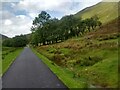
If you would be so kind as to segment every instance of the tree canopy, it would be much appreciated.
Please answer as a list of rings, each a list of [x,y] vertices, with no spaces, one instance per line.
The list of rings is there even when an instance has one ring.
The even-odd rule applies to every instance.
[[[32,33],[31,36],[30,40],[28,40],[28,38],[24,35],[16,36],[12,38],[5,39],[2,44],[4,45],[2,46],[15,47],[21,47],[25,46],[29,42],[34,45],[36,46],[41,45],[51,44],[63,41],[75,36],[77,37],[85,33],[85,32],[89,32],[96,29],[96,28],[101,26],[102,24],[99,20],[99,19],[96,15],[90,18],[84,19],[84,20],[81,18],[77,19],[79,18],[74,17],[74,15],[68,15],[64,16],[59,20],[56,18],[51,18],[51,16],[45,11],[41,11],[41,12],[38,16],[34,18],[31,28]]]
[[[32,35],[32,39],[31,43],[34,45],[40,45],[51,44],[63,41],[64,40],[66,40],[74,36],[81,36],[79,35],[83,34],[88,31],[89,33],[92,30],[96,30],[94,29],[98,26],[100,27],[102,23],[100,22],[98,17],[96,15],[90,18],[88,18],[84,20],[81,19],[83,18],[77,19],[79,18],[74,17],[74,15],[68,15],[61,18],[61,20],[59,20],[56,18],[51,18],[51,17],[46,11],[42,11],[38,16],[39,17],[35,17],[35,19],[33,21],[33,26],[31,27]]]
[[[21,36],[16,36],[12,38],[10,38],[3,40],[3,44],[2,42],[3,46],[12,47],[22,47],[26,46],[27,43],[28,45],[28,40],[26,36],[24,35],[19,35]]]

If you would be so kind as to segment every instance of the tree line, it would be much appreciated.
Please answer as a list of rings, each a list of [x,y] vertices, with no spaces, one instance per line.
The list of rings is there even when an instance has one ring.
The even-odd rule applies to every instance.
[[[99,19],[96,15],[90,18],[88,18],[84,20],[82,18],[78,19],[79,18],[74,17],[74,15],[68,15],[63,17],[59,20],[56,18],[51,18],[51,17],[46,11],[42,11],[33,21],[33,24],[31,28],[32,34],[31,40],[31,44],[38,46],[36,45],[42,45],[51,44],[63,41],[75,36],[77,37],[84,34],[86,32],[90,32],[91,30],[95,30],[96,28],[101,26],[102,24],[99,20]]]
[[[27,43],[28,45],[28,40],[26,36],[27,35],[18,35],[20,36],[16,36],[12,38],[8,38],[4,40],[3,39],[2,45],[8,47],[22,47],[26,46]]]
[[[27,45],[25,44],[31,43],[31,44],[36,46],[40,45],[44,45],[48,44],[47,45],[56,43],[61,42],[75,36],[77,37],[84,34],[84,33],[89,32],[96,29],[96,28],[101,26],[102,24],[99,20],[99,19],[96,15],[90,18],[84,19],[84,20],[81,18],[77,19],[79,18],[74,17],[74,15],[67,15],[63,17],[59,20],[56,18],[51,18],[51,16],[45,11],[41,11],[41,13],[34,19],[32,24],[33,24],[31,28],[32,33],[30,38],[28,39],[29,38],[25,35],[22,35],[16,36],[12,38],[10,38],[3,40],[2,44],[3,46],[12,47],[23,47]]]

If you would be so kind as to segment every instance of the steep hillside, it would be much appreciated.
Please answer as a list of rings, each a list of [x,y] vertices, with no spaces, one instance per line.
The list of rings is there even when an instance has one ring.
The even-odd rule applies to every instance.
[[[72,88],[79,87],[86,87],[109,88],[113,88],[118,87],[118,43],[118,38],[120,37],[120,33],[118,33],[119,29],[118,28],[118,22],[120,22],[120,20],[116,19],[103,26],[99,29],[97,31],[89,32],[81,37],[75,37],[64,42],[55,44],[53,45],[49,45],[38,47],[36,47],[36,50],[43,55],[53,62],[54,68],[56,63],[63,71],[62,76],[61,73],[60,75],[58,70],[57,69],[55,73],[58,75],[63,79],[61,79],[68,87]],[[64,73],[65,73],[67,74],[64,75]],[[65,78],[64,76],[65,76],[67,77]],[[84,82],[84,86],[83,84]]]
[[[103,23],[106,23],[113,20],[118,17],[118,3],[116,2],[101,2],[93,6],[87,8],[81,11],[76,14],[75,13],[75,17],[79,17],[78,18],[82,17],[83,19],[91,17],[95,15],[96,15],[101,19],[99,20]]]

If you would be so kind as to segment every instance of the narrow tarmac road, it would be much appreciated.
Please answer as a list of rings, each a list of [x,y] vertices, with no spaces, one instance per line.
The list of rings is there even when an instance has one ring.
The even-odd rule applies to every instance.
[[[3,88],[64,88],[68,89],[67,88],[56,76],[57,75],[54,75],[46,65],[33,53],[30,48],[26,47],[19,57],[17,58],[8,70],[4,75],[2,78],[2,84]]]

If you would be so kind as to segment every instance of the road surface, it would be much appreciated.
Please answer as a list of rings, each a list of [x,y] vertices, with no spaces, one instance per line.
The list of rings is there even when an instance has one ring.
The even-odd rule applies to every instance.
[[[5,74],[3,75],[2,80],[2,84],[3,88],[63,88],[67,89],[67,87],[55,76],[57,75],[54,75],[46,65],[33,53],[30,48],[26,47],[20,55],[13,63]]]

